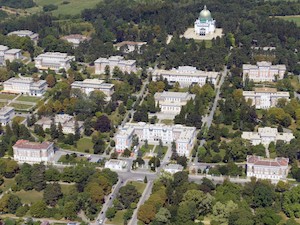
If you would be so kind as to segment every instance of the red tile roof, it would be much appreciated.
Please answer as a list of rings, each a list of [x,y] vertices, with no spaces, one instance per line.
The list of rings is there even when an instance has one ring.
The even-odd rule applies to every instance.
[[[279,167],[284,166],[288,166],[289,159],[287,158],[280,157],[273,159],[268,158],[264,158],[260,156],[250,155],[248,155],[247,158],[247,163],[251,163],[255,165],[266,166]]]
[[[40,143],[36,142],[30,142],[27,140],[18,140],[14,146],[13,147],[21,148],[32,149],[46,149],[50,146],[54,144],[51,142],[44,142]]]

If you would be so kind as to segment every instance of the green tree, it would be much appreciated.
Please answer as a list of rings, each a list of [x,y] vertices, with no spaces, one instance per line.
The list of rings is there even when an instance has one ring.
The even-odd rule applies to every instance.
[[[33,203],[30,208],[30,212],[31,216],[38,218],[41,218],[45,216],[46,211],[47,207],[45,202],[43,201],[38,201],[34,203]]]
[[[121,203],[124,207],[127,210],[132,202],[138,203],[137,202],[140,196],[140,194],[137,190],[136,187],[130,184],[127,184],[127,185],[120,188],[118,198]]]
[[[0,210],[1,212],[14,214],[18,208],[22,205],[21,201],[19,197],[12,194],[5,194],[0,200]]]
[[[108,219],[110,220],[115,217],[116,213],[116,209],[113,207],[111,207],[107,209],[106,214],[105,214]]]
[[[57,183],[52,183],[54,184],[47,184],[47,185],[44,191],[43,196],[44,201],[49,205],[53,207],[57,204],[57,202],[63,195],[61,190],[61,186]]]
[[[64,218],[71,220],[72,220],[76,219],[77,215],[77,208],[75,203],[71,201],[72,202],[68,202],[64,205],[63,210],[63,214]]]

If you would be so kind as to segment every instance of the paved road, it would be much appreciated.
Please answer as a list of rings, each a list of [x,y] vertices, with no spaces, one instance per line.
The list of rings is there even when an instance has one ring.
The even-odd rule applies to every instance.
[[[105,224],[105,222],[106,216],[105,218],[105,213],[108,208],[112,207],[113,203],[113,201],[117,195],[119,191],[119,190],[122,185],[124,181],[121,179],[119,179],[117,183],[114,187],[111,194],[105,199],[105,203],[104,203],[101,211],[96,218],[97,218],[95,223],[94,224]],[[92,224],[94,223],[90,223]]]
[[[150,197],[151,193],[152,193],[153,181],[149,181],[147,184],[147,185],[137,205],[137,207],[134,211],[132,218],[129,222],[128,225],[136,225],[138,221],[137,219],[137,215],[139,207],[144,204],[146,200]]]

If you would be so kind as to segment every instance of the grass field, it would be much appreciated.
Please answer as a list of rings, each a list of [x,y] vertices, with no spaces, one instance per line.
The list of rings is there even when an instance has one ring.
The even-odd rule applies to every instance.
[[[15,180],[16,179],[10,179],[4,178],[4,182],[0,187],[0,189],[4,192],[8,190],[16,183]]]
[[[15,108],[15,110],[28,110],[34,106],[30,105],[24,104],[13,103],[9,105]]]
[[[59,160],[58,161],[58,162],[65,163],[69,163],[73,164],[78,163],[84,163],[88,161],[86,157],[78,157],[80,156],[73,158],[71,155],[69,159],[66,158],[66,155],[62,155],[64,156],[61,156]]]
[[[300,15],[295,15],[291,16],[276,16],[276,18],[279,18],[287,21],[294,22],[295,22],[298,27],[300,27]]]
[[[125,210],[121,210],[117,211],[117,212],[114,218],[110,221],[111,220],[106,220],[106,224],[112,224],[114,225],[123,224],[124,220],[123,219],[124,213],[127,211]]]
[[[16,115],[13,119],[13,121],[17,122],[19,124],[25,120],[25,117],[17,116]]]
[[[28,96],[21,96],[17,98],[16,101],[21,101],[30,102],[34,102],[32,103],[38,102],[41,98],[40,97]]]
[[[163,146],[162,149],[162,155],[163,157],[166,153],[168,149],[168,147],[167,146]],[[159,146],[157,145],[154,151],[156,153],[158,153],[158,150]]]
[[[22,203],[26,204],[30,204],[43,199],[43,192],[39,192],[34,190],[26,191],[22,190],[20,191],[15,193],[16,196],[20,197],[20,198],[22,202]]]
[[[80,0],[50,0],[52,1],[46,0],[34,0],[38,6],[38,7],[31,8],[31,9],[27,11],[31,11],[34,12],[38,11],[42,11],[42,7],[46,5],[53,4],[59,7],[57,9],[51,12],[56,16],[60,14],[65,15],[73,15],[80,14],[80,12],[84,9],[88,8],[92,8],[98,4],[102,0],[90,0],[86,1]],[[67,4],[63,4],[63,2],[70,2]]]
[[[168,125],[173,125],[174,124],[173,120],[169,119],[165,119],[161,120],[161,123]]]
[[[17,96],[16,95],[10,94],[0,94],[0,99],[12,100],[13,99]]]
[[[90,138],[80,138],[82,139],[78,140],[77,145],[77,151],[81,152],[85,152],[85,150],[89,150],[90,153],[94,152],[93,151],[93,146],[92,139]]]
[[[73,192],[74,192],[75,188],[76,189],[75,185],[60,184],[62,185],[60,185],[61,187],[62,192],[64,195],[68,195]]]
[[[136,187],[137,191],[141,194],[142,194],[146,186],[146,183],[142,182],[133,181],[129,181],[128,184],[130,184]]]

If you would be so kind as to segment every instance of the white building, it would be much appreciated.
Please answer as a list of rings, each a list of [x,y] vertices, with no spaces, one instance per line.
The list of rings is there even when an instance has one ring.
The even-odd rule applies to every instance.
[[[183,171],[183,166],[179,164],[168,164],[164,169],[164,171],[168,172],[172,174],[174,174],[178,172]]]
[[[143,122],[137,123],[126,123],[123,127],[119,128],[118,132],[115,137],[116,143],[116,151],[121,152],[127,148],[130,148],[132,143],[132,139],[135,134],[138,137],[140,142],[146,140],[150,143],[158,144],[160,139],[164,144],[170,144],[175,140],[177,153],[182,156],[184,155],[188,157],[192,148],[193,148],[196,135],[196,127],[188,127],[181,125],[175,125],[153,124],[147,124]]]
[[[38,163],[43,162],[47,163],[47,162],[51,161],[54,155],[54,144],[51,142],[45,142],[41,143],[35,142],[30,142],[27,140],[18,140],[14,146],[13,147],[14,156],[14,160],[19,162],[26,163]]]
[[[0,121],[1,125],[5,126],[6,125],[12,120],[15,115],[15,112],[13,107],[4,107],[0,109]]]
[[[195,22],[194,25],[194,29],[196,34],[199,35],[204,36],[208,34],[214,33],[216,28],[216,22],[211,16],[211,14],[209,10],[208,11],[206,6],[204,6],[204,9],[200,12],[199,17]]]
[[[119,43],[118,43],[113,46],[115,46],[117,50],[119,50],[124,53],[128,53],[132,52],[136,50],[139,54],[140,53],[142,52],[140,51],[142,46],[147,44],[147,42],[138,42],[128,41],[124,41]]]
[[[259,179],[269,179],[273,181],[278,181],[282,179],[286,179],[286,178],[288,174],[288,167],[289,159],[287,158],[277,158],[273,159],[260,157],[261,156],[248,155],[247,158],[247,177],[255,177]]]
[[[62,126],[62,132],[65,134],[75,134],[75,125],[76,121],[74,117],[70,115],[66,114],[58,114],[54,116],[54,122],[57,127],[59,124],[59,122]],[[34,124],[36,124],[42,126],[44,130],[49,129],[50,129],[52,122],[52,118],[48,117],[43,117]],[[83,123],[82,121],[78,121],[78,126],[79,130],[81,130],[83,125]]]
[[[15,60],[21,59],[22,57],[22,53],[21,49],[10,49],[6,51],[4,55],[4,59],[5,61],[8,60],[11,62]]]
[[[196,67],[186,66],[179,66],[178,69],[164,70],[159,69],[155,70],[154,71],[152,75],[152,80],[156,81],[160,79],[161,76],[163,79],[167,79],[169,83],[175,83],[177,82],[182,86],[186,87],[192,84],[197,84],[200,86],[202,86],[208,81],[215,85],[217,81],[219,74],[218,72],[210,72],[197,70]]]
[[[22,59],[22,53],[21,49],[10,49],[6,46],[2,45],[0,45],[0,65],[5,65],[5,61],[8,60],[11,62],[15,60]]]
[[[46,70],[50,69],[56,71],[60,71],[58,70],[63,69],[68,70],[70,67],[70,63],[73,61],[75,61],[75,57],[73,56],[68,56],[67,53],[53,52],[47,52],[42,54],[41,54],[35,58],[35,66],[40,70]]]
[[[44,80],[35,81],[31,78],[10,78],[10,79],[4,82],[3,83],[3,88],[4,88],[3,92],[13,93],[30,95],[33,96],[42,96],[46,91],[48,86],[46,81]]]
[[[277,104],[279,99],[285,99],[289,102],[290,96],[289,92],[278,92],[276,88],[255,88],[254,91],[243,91],[243,97],[244,95],[246,101],[251,100],[253,106],[254,104],[257,110],[258,109],[267,109],[272,107],[276,107]]]
[[[270,82],[281,79],[283,79],[284,75],[286,71],[286,66],[284,65],[274,65],[273,66],[271,62],[264,61],[260,61],[262,62],[257,62],[257,65],[245,64],[243,64],[243,80],[247,79],[245,78],[247,77],[255,82],[266,82],[264,81]]]
[[[127,165],[127,162],[122,160],[110,159],[109,161],[105,162],[105,168],[108,168],[112,170],[122,170],[126,169]]]
[[[161,93],[155,93],[154,97],[155,99],[155,105],[159,105],[161,112],[166,113],[175,114],[175,115],[179,114],[182,107],[182,106],[186,105],[186,104],[190,99],[194,99],[195,97],[195,95],[194,94],[190,94],[187,92],[165,92],[165,91]]]
[[[271,142],[275,142],[276,144],[276,141],[280,140],[284,141],[288,143],[293,139],[295,138],[293,134],[291,133],[279,133],[277,129],[278,128],[264,127],[262,128],[258,128],[258,132],[243,132],[241,137],[244,139],[249,140],[253,144],[251,145],[256,145],[263,144],[264,146],[268,146]]]
[[[10,49],[6,46],[2,45],[0,45],[0,65],[5,65],[5,52]]]
[[[105,84],[104,80],[94,79],[86,79],[83,81],[76,81],[73,83],[71,85],[72,88],[77,88],[87,95],[88,95],[93,91],[97,90],[102,91],[107,97],[106,99],[108,102],[111,98],[111,96],[114,92],[114,84],[106,83]]]
[[[7,34],[9,35],[7,36],[14,35],[21,37],[28,37],[36,44],[37,44],[39,37],[39,35],[38,34],[33,32],[29,30],[16,30],[18,31],[14,31]]]
[[[78,47],[80,43],[85,41],[89,41],[91,38],[88,37],[80,34],[71,34],[73,35],[69,35],[61,37],[62,40],[65,40],[73,45],[74,48]]]
[[[95,74],[101,74],[105,73],[105,67],[108,66],[109,66],[110,70],[111,75],[112,73],[114,68],[117,67],[123,72],[129,72],[127,73],[135,72],[137,71],[136,66],[136,60],[125,60],[124,57],[120,56],[112,56],[108,58],[100,58],[98,59],[94,62],[95,66]]]

